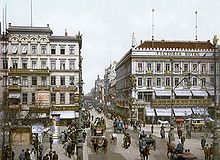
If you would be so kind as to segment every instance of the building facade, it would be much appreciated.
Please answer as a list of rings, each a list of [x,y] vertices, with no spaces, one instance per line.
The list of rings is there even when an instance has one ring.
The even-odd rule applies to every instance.
[[[72,114],[79,109],[79,47],[78,42],[75,36],[68,36],[66,31],[65,36],[54,36],[49,24],[45,27],[16,26],[12,26],[9,22],[9,26],[7,32],[7,45],[2,45],[2,52],[6,53],[6,58],[2,60],[2,64],[8,64],[2,69],[7,69],[7,78],[2,85],[8,87],[9,108],[20,111],[20,117],[26,117],[30,116],[30,113],[51,113],[55,111],[58,113],[64,111],[68,111]]]
[[[214,102],[214,80],[216,79],[219,85],[219,70],[217,69],[217,76],[218,77],[214,77],[214,46],[208,40],[207,42],[201,41],[166,41],[145,41],[139,45],[129,50],[118,63],[116,70],[116,82],[117,102],[117,106],[121,108],[129,108],[130,112],[130,118],[132,119],[141,120],[144,124],[147,120],[149,124],[154,118],[161,119],[170,119],[170,117],[185,117],[193,114],[208,115],[207,110],[211,114],[213,114]],[[219,89],[217,89],[217,95],[219,95]],[[219,96],[217,96],[217,101],[219,101]],[[217,62],[217,68],[220,65]]]

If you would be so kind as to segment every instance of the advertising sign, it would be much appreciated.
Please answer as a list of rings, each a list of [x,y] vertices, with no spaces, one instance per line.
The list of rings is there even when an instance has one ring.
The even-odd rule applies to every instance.
[[[35,95],[36,97],[36,104],[40,106],[49,106],[50,104],[50,92],[48,91],[36,91]]]

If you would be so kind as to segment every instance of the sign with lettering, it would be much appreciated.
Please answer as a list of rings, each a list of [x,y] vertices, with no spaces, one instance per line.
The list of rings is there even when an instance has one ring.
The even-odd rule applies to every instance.
[[[35,95],[36,97],[36,105],[39,105],[39,107],[42,106],[46,106],[50,105],[50,92],[48,91],[36,91]]]

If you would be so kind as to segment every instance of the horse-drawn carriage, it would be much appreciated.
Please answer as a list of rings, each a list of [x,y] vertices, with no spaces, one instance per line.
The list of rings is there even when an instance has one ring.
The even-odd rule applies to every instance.
[[[121,131],[125,130],[124,129],[124,125],[122,121],[121,120],[117,120],[113,122],[114,130],[115,134],[118,130],[121,134]]]
[[[91,136],[91,142],[95,152],[97,152],[100,150],[98,149],[102,149],[105,153],[107,151],[108,141],[106,137],[104,136]]]
[[[153,148],[153,150],[156,150],[156,140],[152,137],[146,137],[145,140],[147,145],[151,148]]]

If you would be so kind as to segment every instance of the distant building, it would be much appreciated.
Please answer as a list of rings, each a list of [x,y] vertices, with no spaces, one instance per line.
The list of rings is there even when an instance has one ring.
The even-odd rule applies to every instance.
[[[116,78],[117,106],[120,108],[129,109],[130,113],[130,118],[140,120],[144,123],[147,121],[151,124],[152,119],[156,118],[161,119],[170,119],[171,115],[177,118],[182,118],[194,114],[207,115],[207,110],[209,110],[212,116],[213,113],[214,87],[214,79],[216,78],[218,85],[219,83],[219,68],[217,71],[217,77],[214,76],[214,60],[213,56],[214,50],[214,46],[208,41],[166,41],[145,41],[139,45],[131,49],[121,58],[116,67]],[[217,100],[219,103],[219,89],[217,89]],[[217,68],[219,67],[219,61],[217,64]]]
[[[71,114],[79,109],[79,91],[78,87],[79,81],[79,47],[78,42],[75,36],[68,36],[66,31],[64,36],[54,36],[52,31],[49,26],[43,27],[17,26],[12,26],[9,22],[9,26],[7,32],[7,41],[4,45],[2,42],[2,52],[6,53],[7,57],[1,60],[3,64],[7,64],[5,66],[7,70],[7,78],[2,85],[8,87],[9,108],[15,110],[19,111],[21,117],[30,118],[32,113],[51,113],[55,111],[62,114],[63,111],[70,111]]]

